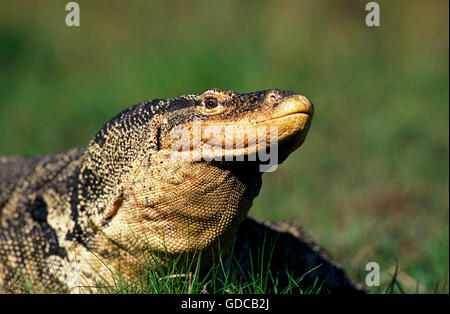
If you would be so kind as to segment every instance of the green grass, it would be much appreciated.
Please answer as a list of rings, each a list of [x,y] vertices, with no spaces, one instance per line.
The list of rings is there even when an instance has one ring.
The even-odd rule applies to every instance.
[[[197,263],[187,257],[172,261],[171,267],[167,268],[157,262],[155,267],[149,267],[150,263],[145,263],[144,272],[133,282],[126,281],[121,274],[112,272],[113,282],[102,281],[98,283],[97,287],[88,291],[92,293],[135,294],[139,293],[166,294],[199,294],[203,293],[218,294],[317,294],[322,292],[321,285],[306,286],[302,285],[303,276],[296,278],[289,276],[289,284],[283,288],[278,285],[277,276],[269,270],[270,261],[261,260],[261,265],[266,264],[266,268],[260,266],[259,271],[252,264],[250,271],[244,272],[238,260],[225,260],[219,257],[217,262],[206,270],[200,268],[201,256]]]
[[[201,267],[202,261],[201,253],[196,259],[191,255],[184,255],[175,258],[166,252],[155,252],[142,249],[137,241],[140,253],[139,259],[143,264],[136,267],[142,270],[131,280],[127,279],[120,269],[115,269],[106,264],[96,254],[92,252],[104,265],[108,270],[111,279],[99,277],[94,286],[81,285],[68,289],[63,282],[56,288],[50,288],[46,282],[35,282],[26,274],[18,274],[16,279],[19,289],[19,293],[29,294],[50,293],[65,294],[69,293],[106,294],[201,294],[205,293],[212,294],[328,294],[318,279],[311,285],[306,285],[302,281],[305,276],[322,265],[318,265],[303,275],[295,278],[287,273],[288,283],[282,286],[278,282],[278,274],[273,274],[270,270],[274,246],[271,245],[272,251],[269,255],[269,260],[264,260],[264,252],[260,253],[261,258],[257,260],[259,265],[253,265],[250,258],[250,269],[244,269],[241,265],[241,261],[226,256],[232,255],[234,247],[230,248],[229,255],[220,254],[220,246],[213,264],[209,267]],[[250,248],[248,255],[256,254],[255,249]],[[7,290],[0,288],[0,292]]]
[[[273,173],[264,175],[262,190],[249,213],[260,219],[295,220],[343,266],[354,281],[364,285],[366,262],[378,261],[383,277],[382,286],[369,292],[383,292],[389,287],[395,266],[399,265],[401,275],[397,276],[405,291],[448,292],[449,260],[449,183],[448,1],[378,1],[381,8],[381,28],[368,28],[364,23],[366,1],[262,1],[188,1],[116,3],[80,0],[82,27],[75,29],[64,26],[64,2],[42,1],[35,3],[16,1],[1,1],[0,9],[0,155],[44,153],[86,144],[107,120],[130,105],[149,98],[163,98],[198,92],[213,87],[244,92],[269,88],[290,89],[310,97],[315,105],[316,112],[306,143]]]

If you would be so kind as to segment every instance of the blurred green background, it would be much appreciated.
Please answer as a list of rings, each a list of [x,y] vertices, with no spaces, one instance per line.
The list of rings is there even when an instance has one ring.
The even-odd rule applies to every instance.
[[[65,26],[65,1],[5,1],[0,2],[0,155],[40,154],[85,145],[105,122],[126,107],[147,99],[173,97],[214,87],[246,92],[271,88],[290,89],[309,97],[316,105],[316,114],[305,144],[274,173],[264,174],[262,190],[250,213],[260,219],[295,220],[344,267],[353,280],[364,285],[367,261],[379,262],[382,273],[382,287],[368,289],[373,292],[384,292],[396,264],[402,271],[397,278],[406,292],[448,292],[449,248],[449,38],[448,1],[378,1],[381,9],[381,26],[369,28],[365,24],[365,1],[159,1],[78,1],[81,11],[81,27]]]

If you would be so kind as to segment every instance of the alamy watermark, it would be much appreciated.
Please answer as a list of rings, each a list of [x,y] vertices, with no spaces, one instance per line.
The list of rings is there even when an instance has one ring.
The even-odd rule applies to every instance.
[[[272,172],[276,170],[278,165],[278,126],[269,126],[263,125],[255,127],[248,125],[244,127],[242,125],[228,124],[212,125],[204,124],[199,120],[195,120],[189,127],[183,126],[176,126],[170,133],[170,137],[172,141],[170,146],[171,158],[178,160],[198,161],[202,160],[207,161],[256,161],[260,162],[259,169],[262,172]]]
[[[370,287],[375,286],[380,286],[380,267],[378,263],[374,262],[370,262],[366,264],[365,270],[368,271],[368,272],[365,278],[366,285]]]
[[[380,7],[378,3],[376,2],[370,2],[366,4],[365,9],[365,10],[370,12],[366,15],[365,21],[366,25],[370,27],[376,26],[376,27],[380,26]]]
[[[65,7],[66,11],[70,11],[69,12],[66,16],[65,21],[66,25],[70,27],[75,26],[80,26],[80,8],[78,3],[76,2],[68,2]]]

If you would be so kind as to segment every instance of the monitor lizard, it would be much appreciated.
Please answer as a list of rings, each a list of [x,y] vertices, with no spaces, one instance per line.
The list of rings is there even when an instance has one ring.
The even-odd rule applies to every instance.
[[[141,273],[145,254],[152,252],[151,266],[169,266],[178,258],[185,256],[199,261],[203,268],[216,261],[213,252],[220,246],[225,258],[233,245],[233,255],[242,261],[243,271],[252,264],[247,250],[265,247],[265,252],[272,252],[274,257],[270,267],[286,281],[286,271],[298,276],[308,273],[303,281],[311,283],[318,278],[329,291],[358,291],[339,267],[294,224],[261,223],[247,216],[253,200],[259,192],[261,185],[260,159],[256,153],[264,149],[275,149],[280,164],[303,143],[313,117],[313,105],[307,98],[293,92],[274,89],[242,94],[237,92],[210,89],[201,93],[186,95],[171,99],[159,99],[142,102],[123,111],[104,125],[87,146],[39,156],[23,157],[0,157],[0,287],[7,292],[17,291],[21,278],[26,278],[34,285],[43,285],[47,291],[62,285],[69,290],[76,287],[94,285],[99,278],[111,278],[111,269],[120,271],[130,281]],[[201,133],[208,127],[234,126],[237,131],[229,146],[224,147],[223,134],[215,138]],[[261,142],[248,135],[250,131],[258,127],[276,127],[277,132],[271,140],[272,133]],[[195,144],[192,141],[199,124],[200,136]],[[193,153],[210,152],[204,156],[193,158]],[[174,133],[181,130],[185,133],[177,137]],[[244,161],[237,161],[238,157],[244,157]]]

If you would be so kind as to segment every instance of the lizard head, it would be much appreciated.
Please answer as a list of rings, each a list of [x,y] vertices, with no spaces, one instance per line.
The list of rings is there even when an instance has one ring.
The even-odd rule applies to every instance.
[[[274,158],[274,166],[286,159],[288,155],[302,144],[308,131],[313,113],[313,106],[307,98],[289,91],[269,90],[243,94],[215,89],[209,89],[197,95],[184,96],[171,100],[171,107],[174,111],[169,111],[165,117],[165,130],[160,142],[160,148],[171,152],[172,157],[187,160],[230,161],[261,160],[261,156]],[[272,152],[268,157],[265,153],[267,149]]]
[[[280,163],[302,144],[308,131],[313,113],[313,106],[307,98],[289,91],[269,90],[243,94],[215,89],[211,89],[198,94],[181,96],[173,99],[148,101],[127,109],[106,124],[88,146],[80,172],[79,210],[85,212],[90,223],[114,244],[110,250],[115,246],[136,256],[144,251],[163,252],[162,256],[176,257],[188,253],[201,253],[205,255],[221,241],[222,248],[229,246],[240,224],[245,218],[261,186],[261,164],[268,161],[263,151],[275,152],[276,164]],[[169,261],[160,258],[159,265]],[[206,264],[211,259],[203,257]]]

